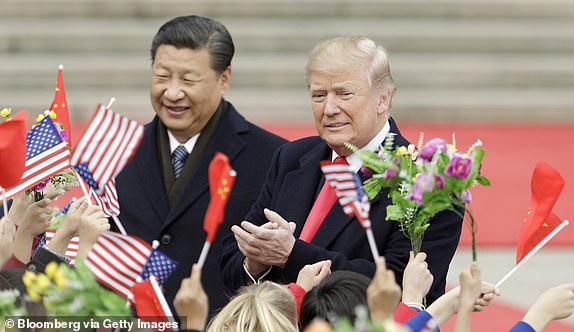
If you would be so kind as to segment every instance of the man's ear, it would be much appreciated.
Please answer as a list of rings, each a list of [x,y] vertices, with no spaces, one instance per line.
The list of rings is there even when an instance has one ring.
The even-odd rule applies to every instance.
[[[392,97],[393,94],[391,89],[384,89],[380,94],[377,107],[378,109],[378,113],[381,114],[388,112],[390,108]]]
[[[221,90],[222,95],[226,93],[231,84],[231,66],[229,66],[220,74],[219,79],[219,83]]]

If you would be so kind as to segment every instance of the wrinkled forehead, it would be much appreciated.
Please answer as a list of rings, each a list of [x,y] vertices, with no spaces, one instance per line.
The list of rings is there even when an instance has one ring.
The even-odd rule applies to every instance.
[[[356,89],[370,86],[369,73],[367,69],[356,66],[352,66],[345,68],[339,68],[335,70],[314,70],[309,72],[308,81],[308,87],[310,90],[319,89],[340,89],[351,88]]]

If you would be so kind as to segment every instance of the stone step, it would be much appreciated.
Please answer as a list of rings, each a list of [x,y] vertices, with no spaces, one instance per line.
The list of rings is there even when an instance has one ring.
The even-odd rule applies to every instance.
[[[223,21],[232,33],[239,53],[277,52],[284,53],[295,53],[308,52],[319,40],[336,35],[365,35],[382,42],[391,52],[424,52],[428,53],[459,52],[500,53],[574,53],[574,20],[560,21],[545,19],[518,21],[509,21],[502,19],[453,20],[449,21],[438,19],[390,19],[360,18],[347,19],[319,18],[311,20],[304,18],[279,19],[263,18],[249,20],[232,18]],[[155,19],[138,20],[82,19],[22,19],[8,18],[0,21],[0,53],[12,54],[33,53],[45,54],[147,52],[153,35],[163,21]]]
[[[485,89],[438,89],[430,87],[426,89],[399,90],[393,101],[393,113],[405,120],[438,121],[474,121],[551,122],[574,121],[574,96],[570,88],[552,89],[519,89],[515,90]],[[248,118],[256,122],[300,121],[312,123],[311,105],[308,95],[304,88],[296,89],[273,89],[263,90],[232,88],[226,97]],[[116,91],[112,89],[99,89],[95,90],[68,88],[67,93],[71,116],[74,121],[87,121],[99,103],[107,103],[112,96],[118,98],[113,108],[118,112],[143,122],[148,121],[153,115],[147,89],[137,89]],[[33,114],[38,113],[50,106],[53,96],[53,92],[17,89],[19,90],[3,90],[0,100],[0,107],[10,107],[15,110],[28,109]]]
[[[479,88],[496,86],[501,88],[558,87],[574,87],[574,59],[569,55],[521,54],[479,55],[470,53],[460,54],[395,53],[391,55],[392,70],[399,89],[410,89],[414,87],[458,87]],[[0,56],[0,74],[10,79],[0,80],[0,89],[51,89],[55,81],[57,64],[61,62],[65,64],[64,79],[67,86],[86,89],[104,87],[118,89],[147,87],[150,75],[150,61],[146,54],[94,55],[62,55],[41,56],[35,55],[13,56]],[[263,89],[299,87],[304,86],[304,68],[307,54],[238,54],[232,63],[234,87]]]
[[[0,5],[0,18],[19,17],[49,18],[88,17],[111,18],[115,17],[150,18],[165,18],[189,14],[195,14],[213,17],[246,17],[250,18],[267,17],[306,17],[310,18],[323,17],[347,18],[352,17],[369,17],[378,19],[404,17],[442,17],[446,19],[469,18],[487,18],[500,17],[508,19],[536,18],[540,17],[555,18],[571,18],[574,14],[574,6],[571,0],[443,0],[436,1],[420,0],[356,0],[352,1],[338,0],[215,0],[84,0],[80,1],[74,0],[1,0]]]

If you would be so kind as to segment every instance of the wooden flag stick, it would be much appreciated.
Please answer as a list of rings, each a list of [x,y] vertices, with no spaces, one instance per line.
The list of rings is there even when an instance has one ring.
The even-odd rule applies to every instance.
[[[197,263],[200,268],[203,268],[204,263],[207,257],[211,244],[209,241],[205,241],[204,245],[200,254],[200,256]]]
[[[520,261],[517,265],[504,276],[495,286],[495,288],[498,288],[511,276],[529,259],[554,237],[564,228],[569,224],[569,220],[565,220],[559,225],[540,242],[525,256]]]

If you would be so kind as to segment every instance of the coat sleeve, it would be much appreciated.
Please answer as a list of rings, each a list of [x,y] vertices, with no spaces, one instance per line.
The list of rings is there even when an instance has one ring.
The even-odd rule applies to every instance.
[[[245,285],[252,283],[252,280],[243,268],[243,264],[245,257],[239,249],[233,233],[229,233],[223,240],[223,245],[221,254],[219,258],[220,271],[223,282],[231,289],[235,290]],[[261,225],[265,223],[266,219],[262,212],[264,208],[271,206],[272,192],[277,178],[278,170],[278,161],[282,148],[280,147],[275,154],[272,160],[271,166],[267,174],[265,182],[262,187],[256,202],[252,207],[245,219],[256,225]],[[264,279],[273,280],[277,280],[276,274],[277,272],[274,267]]]

